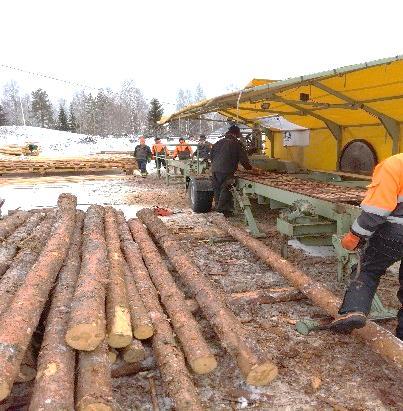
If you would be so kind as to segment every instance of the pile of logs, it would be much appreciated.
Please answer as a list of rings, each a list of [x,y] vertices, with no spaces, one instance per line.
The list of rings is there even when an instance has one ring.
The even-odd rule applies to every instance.
[[[264,354],[251,336],[246,333],[242,324],[229,308],[229,300],[239,298],[222,295],[200,270],[189,261],[169,234],[165,225],[149,209],[138,213],[139,219],[125,220],[123,213],[112,208],[91,205],[85,213],[76,209],[76,197],[64,193],[59,198],[57,208],[15,212],[0,221],[0,403],[9,396],[15,383],[35,379],[32,396],[29,400],[29,410],[115,410],[111,378],[147,370],[155,363],[159,370],[166,393],[172,400],[177,410],[202,410],[202,406],[190,372],[201,374],[212,372],[217,366],[217,360],[193,314],[193,310],[168,269],[166,261],[154,242],[160,243],[194,299],[194,303],[213,327],[222,345],[233,357],[246,381],[254,385],[267,385],[277,376],[277,368]],[[150,394],[156,394],[150,379]]]

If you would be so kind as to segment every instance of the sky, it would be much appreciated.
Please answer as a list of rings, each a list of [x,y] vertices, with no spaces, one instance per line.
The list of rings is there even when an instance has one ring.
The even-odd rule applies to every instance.
[[[123,80],[133,78],[148,100],[155,97],[164,103],[166,113],[174,111],[178,88],[194,90],[199,83],[209,97],[241,88],[253,78],[283,79],[377,59],[403,54],[403,41],[402,28],[403,2],[399,0],[340,0],[336,1],[314,0],[284,0],[280,1],[260,0],[237,1],[223,0],[184,1],[180,0],[113,0],[108,1],[78,0],[0,0],[0,29],[1,35],[0,64],[17,67],[30,72],[42,73],[75,83],[85,84],[95,89],[105,87],[117,88]],[[62,98],[69,99],[79,86],[69,85],[0,67],[0,86],[13,78],[28,92],[39,87],[44,88],[53,99]]]

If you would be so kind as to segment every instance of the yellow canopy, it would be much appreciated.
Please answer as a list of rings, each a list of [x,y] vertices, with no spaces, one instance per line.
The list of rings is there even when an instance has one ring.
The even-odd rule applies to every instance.
[[[180,118],[193,118],[209,112],[218,112],[228,118],[248,124],[259,124],[259,119],[279,114],[292,122],[304,127],[312,129],[328,128],[336,139],[341,139],[342,128],[383,125],[393,141],[393,152],[399,152],[400,125],[403,121],[403,55],[399,56],[340,68],[320,73],[298,77],[281,81],[260,80],[254,79],[242,90],[202,101],[186,107],[165,119],[163,124]]]

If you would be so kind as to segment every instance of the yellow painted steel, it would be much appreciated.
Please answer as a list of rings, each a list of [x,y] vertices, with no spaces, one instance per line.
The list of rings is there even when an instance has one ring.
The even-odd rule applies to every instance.
[[[394,151],[403,151],[403,55],[391,58],[341,68],[325,72],[282,81],[254,79],[243,90],[206,100],[187,107],[169,117],[165,121],[196,116],[209,112],[216,111],[233,120],[251,125],[259,123],[259,119],[279,114],[295,124],[311,129],[310,145],[306,147],[282,147],[282,134],[274,130],[274,154],[277,158],[293,160],[310,169],[336,170],[338,161],[336,137],[341,136],[339,147],[341,151],[346,144],[354,140],[363,139],[372,145],[380,162]],[[270,154],[270,142],[266,142],[266,152]]]

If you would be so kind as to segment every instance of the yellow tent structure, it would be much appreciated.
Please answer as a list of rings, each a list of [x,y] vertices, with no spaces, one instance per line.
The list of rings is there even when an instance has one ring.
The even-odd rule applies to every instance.
[[[273,157],[297,161],[306,168],[312,169],[335,170],[339,169],[339,161],[344,149],[353,141],[364,141],[374,152],[378,161],[402,150],[403,146],[403,56],[394,57],[340,68],[315,74],[302,76],[281,81],[254,79],[242,90],[202,101],[186,107],[162,121],[166,122],[187,118],[199,118],[204,113],[217,112],[231,120],[251,125],[259,125],[261,119],[273,116],[281,116],[298,125],[310,129],[310,144],[305,147],[283,147],[282,132],[274,129],[266,129],[266,135],[268,136],[267,153]]]

